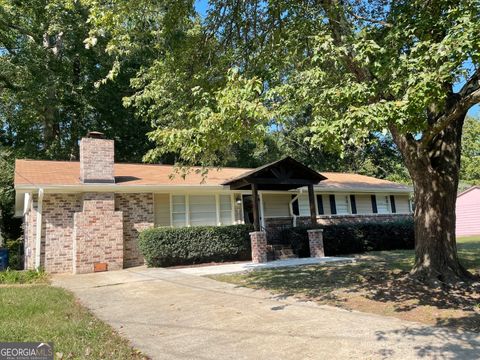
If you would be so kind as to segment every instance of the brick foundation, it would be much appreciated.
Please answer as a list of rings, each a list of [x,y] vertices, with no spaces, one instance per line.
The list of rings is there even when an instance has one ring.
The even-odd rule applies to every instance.
[[[323,235],[323,229],[310,229],[312,230],[307,230],[308,234],[310,251],[310,257],[323,257],[325,256],[324,252]]]
[[[115,210],[123,212],[123,240],[124,248],[123,252],[124,260],[123,267],[130,267],[144,265],[144,258],[141,254],[138,247],[138,239],[139,233],[143,230],[154,226],[154,202],[152,193],[117,193],[115,196]]]
[[[250,232],[252,255],[252,262],[257,263],[263,263],[267,262],[267,243],[266,232],[262,231]]]
[[[114,193],[84,193],[82,199],[82,211],[75,213],[74,218],[74,271],[76,273],[86,273],[93,272],[95,263],[107,263],[108,270],[118,270],[123,268],[123,215],[121,211],[115,211]]]

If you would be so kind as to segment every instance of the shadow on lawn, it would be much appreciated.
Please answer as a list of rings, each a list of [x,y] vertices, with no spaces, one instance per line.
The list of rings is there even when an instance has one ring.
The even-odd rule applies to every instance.
[[[406,251],[392,251],[387,253],[365,256],[356,264],[302,267],[255,272],[251,273],[245,280],[248,286],[273,290],[283,296],[298,295],[323,303],[334,304],[338,306],[349,308],[349,303],[355,295],[373,302],[367,304],[363,300],[363,305],[370,306],[371,312],[377,312],[375,302],[384,304],[397,313],[405,313],[413,311],[422,306],[426,306],[422,315],[426,317],[429,323],[436,320],[435,325],[480,332],[480,283],[459,285],[455,287],[449,286],[433,289],[425,286],[408,277],[408,272],[412,265],[412,258]],[[411,319],[419,313],[413,313],[403,318]],[[443,317],[434,316],[437,311],[444,312]],[[454,315],[445,313],[449,311],[455,311]],[[369,311],[367,307],[361,311]]]

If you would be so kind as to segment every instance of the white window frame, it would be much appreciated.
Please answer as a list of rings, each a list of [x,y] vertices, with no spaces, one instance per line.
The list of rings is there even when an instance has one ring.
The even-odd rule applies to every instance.
[[[212,192],[204,193],[178,193],[174,192],[169,194],[170,210],[170,227],[174,227],[173,215],[179,213],[183,214],[183,212],[174,212],[173,205],[173,196],[179,196],[184,197],[185,203],[185,224],[182,226],[190,227],[192,226],[191,222],[190,205],[190,195],[197,195],[214,196],[215,200],[215,213],[216,215],[215,226],[231,225],[235,224],[235,198],[233,193],[210,193]],[[220,196],[229,196],[230,202],[230,206],[229,210],[221,210],[220,207]],[[221,221],[221,212],[230,212],[231,220],[231,224],[223,224]]]

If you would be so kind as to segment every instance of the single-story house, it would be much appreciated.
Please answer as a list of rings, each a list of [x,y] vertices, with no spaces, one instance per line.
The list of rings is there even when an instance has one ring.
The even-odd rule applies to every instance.
[[[174,174],[174,167],[169,165],[129,164],[114,163],[114,141],[106,139],[99,133],[91,133],[80,141],[80,162],[25,160],[17,159],[15,169],[16,214],[24,218],[25,267],[29,269],[41,267],[52,273],[79,273],[92,272],[96,264],[106,264],[110,270],[141,265],[144,260],[137,247],[138,233],[144,229],[155,226],[181,227],[203,225],[226,225],[244,223],[253,223],[257,231],[279,225],[293,226],[313,219],[319,223],[363,221],[371,218],[389,220],[411,214],[411,187],[363,175],[340,173],[317,173],[289,157],[256,169],[234,168],[210,169],[206,175],[197,167],[184,177]]]
[[[456,208],[456,232],[457,236],[465,236],[480,235],[480,186],[474,186],[457,195]]]

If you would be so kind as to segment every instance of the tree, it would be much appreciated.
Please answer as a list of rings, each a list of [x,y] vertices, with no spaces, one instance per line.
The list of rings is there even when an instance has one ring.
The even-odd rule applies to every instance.
[[[18,237],[20,230],[19,221],[12,220],[14,199],[13,182],[13,166],[15,158],[24,158],[66,160],[78,159],[78,140],[90,130],[104,131],[108,137],[117,140],[116,161],[140,161],[142,157],[151,147],[145,135],[150,129],[149,123],[136,118],[132,109],[126,109],[123,105],[123,97],[134,93],[130,86],[130,78],[137,73],[142,64],[140,60],[148,54],[148,47],[130,56],[124,56],[122,71],[117,72],[115,80],[99,86],[115,65],[115,58],[106,53],[106,46],[109,39],[104,37],[95,42],[95,46],[85,42],[93,26],[87,22],[91,10],[86,2],[73,0],[36,0],[32,1],[0,0],[0,163],[1,167],[0,182],[0,209],[3,215],[0,220],[0,227],[6,237]]]
[[[191,15],[185,17],[182,26],[161,23],[187,39],[196,36],[204,40],[187,42],[188,52],[174,52],[174,44],[163,49],[159,62],[174,65],[159,68],[154,64],[140,74],[133,105],[155,125],[149,137],[158,144],[150,158],[174,151],[186,164],[219,164],[234,144],[249,139],[255,141],[274,127],[286,126],[300,116],[306,116],[308,123],[308,142],[311,148],[345,148],[360,143],[372,135],[390,135],[402,156],[415,188],[415,264],[411,275],[428,283],[453,282],[471,277],[458,260],[455,236],[455,203],[460,169],[461,139],[464,120],[469,109],[480,101],[480,9],[477,0],[400,0],[324,0],[316,2],[212,0],[207,19],[199,25]],[[174,92],[173,101],[149,112],[141,104],[141,98],[162,105],[162,100],[153,98],[151,89]],[[182,85],[176,71],[190,69],[194,68],[185,79],[193,79]],[[193,54],[208,54],[209,61],[188,63]],[[173,77],[175,86],[167,86],[166,72]],[[185,107],[175,99],[189,99]],[[459,91],[453,90],[456,84],[461,84]]]
[[[480,184],[480,122],[478,119],[467,117],[465,121],[464,129],[462,139],[462,147],[461,160],[462,164],[461,169],[461,178],[462,180],[471,184]]]

